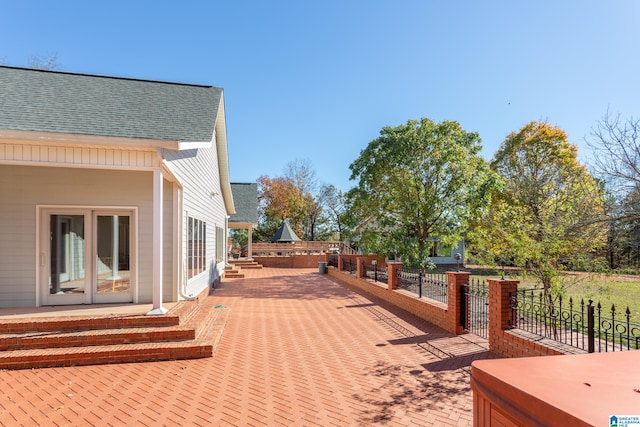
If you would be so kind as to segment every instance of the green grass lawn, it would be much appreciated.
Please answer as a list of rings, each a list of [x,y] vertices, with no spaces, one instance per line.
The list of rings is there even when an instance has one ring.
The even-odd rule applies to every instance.
[[[616,305],[616,318],[623,319],[628,306],[633,322],[640,322],[640,276],[632,275],[626,275],[564,272],[561,277],[562,288],[564,289],[563,299],[568,303],[570,297],[574,299],[574,304],[579,304],[582,298],[587,304],[588,300],[594,300],[594,305],[601,304],[603,308],[603,315],[609,317],[611,306]],[[541,287],[540,283],[530,275],[523,276],[516,270],[506,270],[505,278],[520,280],[523,287],[530,288]],[[502,272],[497,269],[471,267],[466,269],[472,273],[472,277],[485,279],[498,278],[502,277]]]

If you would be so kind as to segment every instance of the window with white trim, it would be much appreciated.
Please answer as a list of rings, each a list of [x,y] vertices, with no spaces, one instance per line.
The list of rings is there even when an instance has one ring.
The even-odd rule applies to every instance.
[[[188,217],[187,252],[187,270],[188,278],[191,278],[205,271],[206,269],[206,226],[205,222],[193,217]]]
[[[225,237],[224,228],[216,226],[216,262],[218,263],[224,261],[225,249]]]

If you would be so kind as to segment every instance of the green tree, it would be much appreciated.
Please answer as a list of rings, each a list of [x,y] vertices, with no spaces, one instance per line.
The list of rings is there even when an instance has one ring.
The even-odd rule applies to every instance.
[[[589,255],[605,242],[605,202],[603,189],[577,158],[577,148],[568,142],[567,134],[559,128],[544,122],[533,121],[521,128],[519,132],[511,133],[501,145],[490,166],[504,179],[505,187],[492,198],[491,206],[481,228],[476,235],[475,241],[497,258],[511,262],[529,271],[542,282],[546,291],[551,287],[563,263],[571,261],[571,257]]]
[[[232,240],[233,247],[241,249],[247,247],[248,243],[248,230],[244,229],[230,229],[230,236]]]
[[[496,176],[490,170],[486,161],[480,157],[481,144],[479,135],[474,132],[467,132],[455,121],[434,122],[427,117],[394,127],[383,127],[378,138],[370,142],[360,155],[350,166],[352,180],[357,180],[358,185],[347,193],[348,221],[366,251],[389,255],[395,254],[410,264],[422,266],[432,266],[428,256],[435,237],[447,244],[451,244],[459,240],[467,229],[469,222],[487,206],[491,190],[497,183]]]

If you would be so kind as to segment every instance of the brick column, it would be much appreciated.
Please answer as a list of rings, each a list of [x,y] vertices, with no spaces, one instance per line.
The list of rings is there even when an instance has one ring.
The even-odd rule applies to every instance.
[[[363,257],[356,257],[356,278],[358,278],[358,279],[363,277],[364,269],[364,261]]]
[[[514,296],[520,281],[514,280],[489,279],[488,281],[489,287],[489,305],[490,329],[494,326],[500,330],[505,330],[517,326],[517,319],[512,319],[512,311],[510,294]]]
[[[456,334],[466,334],[460,322],[462,310],[467,310],[467,307],[461,307],[462,303],[462,286],[468,284],[468,281],[471,274],[470,272],[447,272],[448,294],[448,306],[446,324],[447,322],[447,330]]]
[[[488,279],[489,293],[489,344],[490,350],[497,345],[502,335],[502,331],[510,329],[517,326],[517,318],[513,319],[511,304],[511,296],[515,296],[519,281],[515,280],[510,280]]]
[[[343,269],[343,255],[338,255],[338,266],[337,268],[340,273]]]
[[[387,262],[388,271],[387,269],[388,275],[388,290],[393,290],[398,288],[398,271],[402,269],[403,263],[399,262]]]

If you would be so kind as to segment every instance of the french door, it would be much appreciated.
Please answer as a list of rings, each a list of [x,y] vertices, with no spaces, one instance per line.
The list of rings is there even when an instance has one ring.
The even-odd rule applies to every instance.
[[[133,301],[135,277],[134,225],[134,212],[129,210],[65,209],[47,208],[41,210],[40,275],[42,305],[58,305],[127,302]]]

